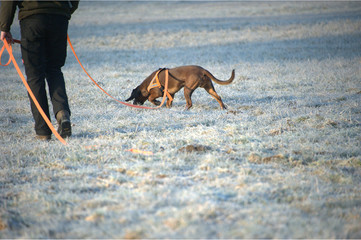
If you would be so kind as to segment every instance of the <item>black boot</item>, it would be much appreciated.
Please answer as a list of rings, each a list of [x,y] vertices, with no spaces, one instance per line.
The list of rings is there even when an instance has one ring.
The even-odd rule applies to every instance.
[[[70,137],[72,133],[71,131],[71,127],[70,116],[69,112],[65,110],[61,110],[56,114],[56,118],[58,123],[58,131],[59,135],[63,138]]]

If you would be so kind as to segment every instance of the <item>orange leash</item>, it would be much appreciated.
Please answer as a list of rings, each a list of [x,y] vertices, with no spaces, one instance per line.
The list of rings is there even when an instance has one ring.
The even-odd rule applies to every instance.
[[[51,123],[49,119],[44,112],[33,93],[30,88],[16,61],[12,53],[12,45],[8,44],[6,40],[4,40],[4,45],[1,50],[0,53],[0,64],[1,66],[5,66],[9,65],[12,60],[14,66],[17,71],[31,98],[36,106],[38,110],[49,127],[58,140],[65,145],[67,145],[67,143],[59,134]],[[1,56],[5,48],[8,52],[10,57],[8,62],[4,65],[1,64]],[[21,42],[17,40],[15,42],[19,43]]]
[[[131,107],[143,109],[157,109],[161,107],[164,103],[168,92],[168,69],[166,69],[165,89],[162,101],[160,105],[156,107],[150,107],[135,105],[124,102],[117,99],[104,90],[90,75],[85,69],[79,59],[75,51],[68,35],[67,38],[69,45],[73,53],[79,64],[83,70],[93,83],[101,90],[107,95],[114,100],[124,105]],[[158,78],[158,75],[160,71],[159,70],[155,76],[156,77]]]

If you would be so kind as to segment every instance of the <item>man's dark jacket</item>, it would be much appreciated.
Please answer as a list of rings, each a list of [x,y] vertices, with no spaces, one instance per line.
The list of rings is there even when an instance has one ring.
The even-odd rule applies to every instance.
[[[4,0],[6,1],[1,1],[0,10],[0,30],[6,32],[10,32],[10,27],[13,21],[17,6],[19,9],[18,19],[21,20],[29,16],[36,14],[53,14],[62,15],[70,19],[71,15],[78,7],[79,1],[36,1],[32,0],[18,1],[8,1]]]

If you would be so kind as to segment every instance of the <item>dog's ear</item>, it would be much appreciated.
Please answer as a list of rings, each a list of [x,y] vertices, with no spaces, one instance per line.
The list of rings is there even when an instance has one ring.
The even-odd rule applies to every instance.
[[[125,101],[127,102],[136,98],[137,96],[138,94],[139,96],[138,92],[138,88],[136,88],[132,90],[131,96],[127,99]]]

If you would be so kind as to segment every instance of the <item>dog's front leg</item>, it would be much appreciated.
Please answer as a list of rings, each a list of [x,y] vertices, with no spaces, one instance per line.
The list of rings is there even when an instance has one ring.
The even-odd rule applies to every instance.
[[[161,90],[157,88],[158,89],[152,89],[150,92],[150,97],[149,95],[148,100],[152,103],[157,106],[158,106],[162,103],[160,101],[156,100],[157,98],[162,96],[162,94]]]
[[[184,94],[186,101],[186,110],[188,110],[192,107],[192,103],[191,96],[194,90],[190,88],[186,87],[184,89]]]
[[[172,106],[173,100],[172,100],[168,98],[167,101],[166,106],[167,108],[171,108]],[[171,94],[172,99],[174,99],[174,94]]]
[[[158,106],[162,103],[154,98],[150,98],[149,96],[148,100],[155,105]]]

